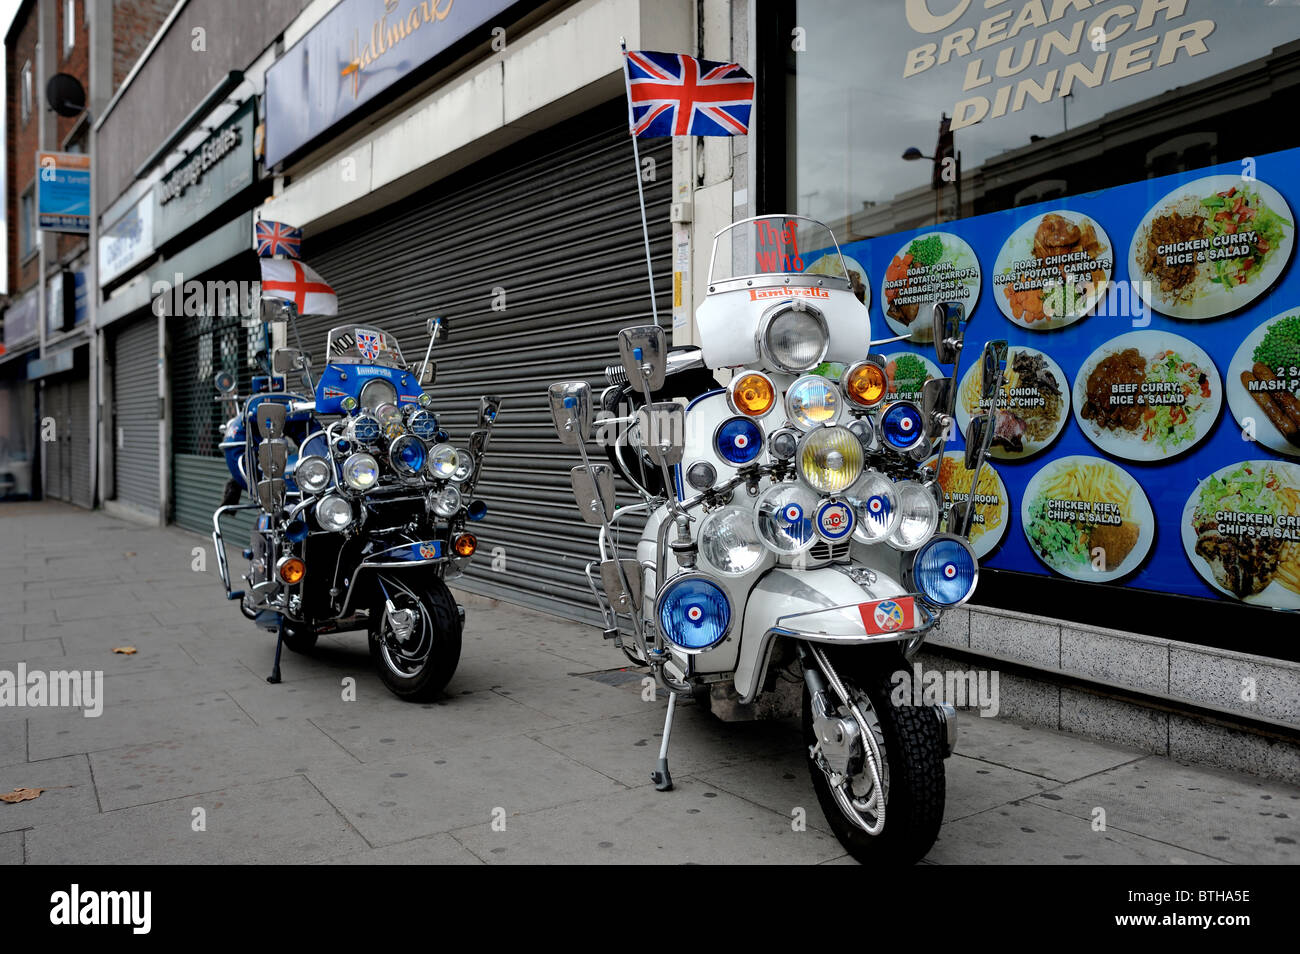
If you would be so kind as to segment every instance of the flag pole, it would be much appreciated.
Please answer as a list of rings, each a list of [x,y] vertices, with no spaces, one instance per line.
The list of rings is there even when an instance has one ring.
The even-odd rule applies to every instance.
[[[653,324],[659,324],[649,235],[643,184],[639,155],[638,138],[634,130],[634,115],[630,87],[630,75],[625,38],[620,36],[620,46],[623,57],[623,70],[628,111],[629,133],[632,140],[640,213],[646,257],[647,273],[650,286],[650,299]]]

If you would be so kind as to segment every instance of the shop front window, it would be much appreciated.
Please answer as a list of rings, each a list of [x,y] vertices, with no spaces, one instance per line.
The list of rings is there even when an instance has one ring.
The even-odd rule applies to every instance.
[[[1006,389],[994,423],[992,466],[980,478],[972,543],[988,568],[1109,587],[1084,601],[1104,625],[1135,625],[1135,606],[1120,592],[1199,597],[1270,610],[1300,610],[1300,274],[1294,261],[1296,215],[1300,212],[1300,132],[1290,120],[1300,88],[1300,5],[1253,0],[1129,0],[912,0],[867,4],[849,0],[786,0],[760,46],[785,69],[769,69],[769,156],[768,209],[814,217],[833,229],[848,268],[864,274],[873,339],[904,338],[881,346],[895,393],[916,393],[926,379],[949,372],[934,365],[929,315],[936,300],[962,302],[970,318],[969,349],[999,337],[1011,345]],[[981,412],[977,360],[960,365],[953,442],[932,464],[949,500],[967,499],[970,478],[959,455],[972,416]]]

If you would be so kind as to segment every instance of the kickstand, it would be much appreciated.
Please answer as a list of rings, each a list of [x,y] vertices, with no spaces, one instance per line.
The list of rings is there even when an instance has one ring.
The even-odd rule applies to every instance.
[[[650,774],[657,791],[672,791],[673,785],[667,758],[677,693],[671,692],[666,714],[662,740],[658,761],[658,769]]]
[[[267,678],[267,682],[273,684],[279,684],[281,681],[281,669],[280,664],[281,652],[286,624],[282,615],[277,628],[277,638],[273,668],[271,673]]]

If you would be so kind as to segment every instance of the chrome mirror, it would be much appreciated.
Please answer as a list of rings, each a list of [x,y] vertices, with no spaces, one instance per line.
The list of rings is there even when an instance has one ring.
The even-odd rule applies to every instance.
[[[1008,352],[1008,343],[1004,340],[992,340],[987,343],[982,354],[981,369],[981,398],[983,403],[987,404],[992,401],[1004,382]]]
[[[234,375],[229,372],[224,370],[216,373],[214,377],[214,388],[222,395],[232,395],[236,392],[237,383]]]
[[[272,361],[273,371],[277,374],[285,374],[303,368],[305,364],[305,355],[301,350],[292,348],[278,348],[273,352]]]
[[[980,458],[981,450],[985,442],[986,437],[991,441],[993,430],[988,415],[984,414],[973,415],[967,427],[964,461],[967,469],[973,471]]]
[[[275,324],[288,322],[296,313],[296,308],[293,302],[278,298],[263,297],[260,301],[260,318],[262,322]]]
[[[477,422],[479,428],[494,424],[502,402],[499,395],[485,395],[480,398]]]
[[[615,505],[615,490],[613,468],[606,463],[594,463],[589,466],[577,465],[571,469],[571,484],[580,514],[585,522],[598,526],[603,525],[608,518],[613,516]]]
[[[664,329],[654,324],[622,329],[618,335],[620,355],[623,366],[633,387],[640,391],[647,389],[653,392],[663,387],[667,362],[667,341]]]
[[[286,406],[278,401],[264,400],[258,405],[256,412],[256,421],[260,435],[264,439],[277,439],[283,436],[286,417]]]
[[[551,415],[558,437],[563,443],[574,446],[586,440],[592,428],[592,397],[590,385],[584,381],[554,383],[548,389],[548,398]]]
[[[684,449],[684,408],[676,402],[668,401],[646,405],[637,412],[637,426],[641,443],[655,464],[673,466],[681,462]]]
[[[606,559],[600,563],[601,582],[610,603],[615,612],[625,614],[636,612],[641,603],[642,570],[637,561],[633,559],[621,559],[623,574],[619,574],[619,564],[612,559]],[[634,591],[629,597],[622,583],[622,577],[626,577],[628,584]]]
[[[489,437],[489,431],[482,429],[476,429],[469,434],[468,443],[469,452],[477,459],[481,459],[484,455],[486,451]]]
[[[921,406],[927,429],[927,435],[931,443],[944,435],[951,421],[954,380],[950,377],[929,379],[923,385],[921,393]]]
[[[261,471],[266,477],[275,478],[283,478],[287,464],[287,443],[282,439],[264,440],[258,447],[258,460]]]
[[[256,483],[257,497],[261,508],[268,513],[274,513],[282,509],[285,498],[286,488],[285,481],[281,478],[266,478]]]
[[[965,327],[967,323],[964,307],[960,302],[936,302],[933,307],[932,318],[932,328],[934,345],[937,359],[940,364],[954,364],[958,359],[963,343]]]
[[[419,382],[421,385],[428,386],[436,383],[437,371],[437,367],[436,362],[429,360],[421,369],[419,377]]]
[[[430,317],[426,323],[427,331],[433,341],[444,341],[448,339],[449,333],[449,324],[447,318],[437,317]]]

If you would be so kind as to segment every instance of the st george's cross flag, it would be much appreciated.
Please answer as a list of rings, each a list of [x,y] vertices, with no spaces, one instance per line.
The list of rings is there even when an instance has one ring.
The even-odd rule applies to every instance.
[[[302,229],[290,227],[284,223],[258,220],[255,224],[256,253],[260,257],[275,257],[280,255],[296,259],[301,257]]]
[[[646,51],[626,51],[626,78],[632,114],[632,135],[639,137],[653,137],[683,135],[712,136],[743,135],[747,133],[753,104],[755,84],[753,78],[737,64],[711,61],[680,54]]]
[[[261,262],[262,286],[262,296],[284,299],[293,302],[299,314],[331,316],[338,314],[337,294],[317,273],[300,261],[294,260],[263,258]]]

